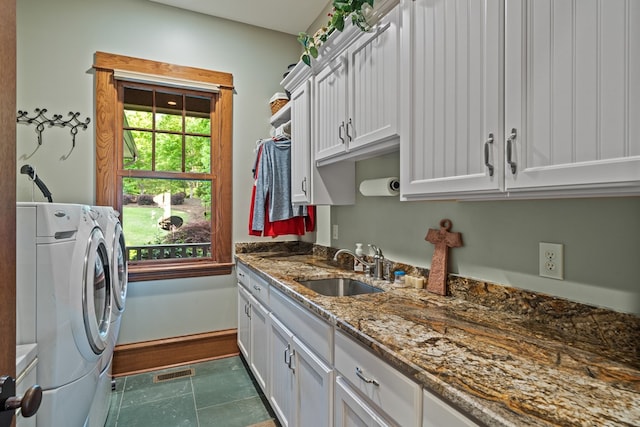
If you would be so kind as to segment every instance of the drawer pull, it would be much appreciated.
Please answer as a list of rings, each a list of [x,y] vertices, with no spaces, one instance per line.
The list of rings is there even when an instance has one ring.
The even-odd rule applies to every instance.
[[[257,285],[254,285],[253,288],[258,291],[261,291],[261,287]]]
[[[362,380],[366,383],[371,384],[372,384],[377,387],[380,385],[377,380],[365,377],[361,368],[357,367],[356,368],[356,375]]]

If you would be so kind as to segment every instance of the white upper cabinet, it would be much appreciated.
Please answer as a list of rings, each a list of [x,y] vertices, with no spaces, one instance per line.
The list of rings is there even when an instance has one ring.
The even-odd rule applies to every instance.
[[[315,116],[316,131],[315,146],[315,160],[322,160],[346,152],[349,137],[347,112],[347,62],[345,56],[341,56],[329,62],[317,75],[314,80]]]
[[[515,135],[506,147],[511,156],[506,177],[506,190],[511,192],[538,191],[544,195],[551,190],[560,195],[638,194],[640,190],[640,2],[633,0],[577,0],[506,0],[505,47],[505,130],[515,129]]]
[[[316,78],[312,73],[312,69],[300,61],[287,77],[283,80],[282,84],[291,94],[290,104],[291,114],[291,180],[292,202],[297,205],[311,204],[316,205],[338,205],[353,204],[355,200],[355,165],[351,162],[343,162],[334,164],[321,168],[315,167],[312,137],[314,109],[313,101],[314,97],[314,82]]]
[[[306,81],[291,93],[290,103],[292,124],[291,131],[291,199],[294,204],[307,204],[311,203],[311,190],[310,137],[310,82]]]
[[[502,63],[501,0],[403,0],[401,99],[402,117],[402,140],[400,154],[401,200],[438,199],[498,192],[503,188],[502,97],[501,78]]]
[[[355,160],[373,156],[398,147],[398,133],[399,112],[398,108],[400,56],[399,41],[399,10],[396,6],[376,24],[369,32],[358,34],[354,42],[348,32],[344,36],[348,41],[343,51],[339,46],[342,34],[337,34],[336,38],[327,50],[327,56],[318,60],[323,61],[320,69],[315,77],[314,89],[315,109],[314,117],[316,126],[315,149],[316,164],[320,166],[346,159]],[[339,52],[334,58],[331,52]]]
[[[640,2],[633,0],[614,0],[603,2],[596,0],[403,0],[402,59],[401,200],[569,197],[640,194]]]

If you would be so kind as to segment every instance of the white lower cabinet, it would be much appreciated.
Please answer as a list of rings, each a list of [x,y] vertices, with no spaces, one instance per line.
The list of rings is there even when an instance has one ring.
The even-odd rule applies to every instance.
[[[332,399],[333,391],[333,369],[325,363],[299,340],[295,335],[294,338],[294,364],[293,368],[296,379],[296,400],[298,405],[296,417],[298,426],[321,427],[331,427],[333,423]]]
[[[341,376],[336,376],[335,399],[335,405],[334,409],[335,417],[335,427],[385,427],[394,425],[388,422],[357,394]]]
[[[267,395],[271,406],[283,427],[289,427],[293,426],[295,408],[293,396],[294,396],[295,380],[292,365],[292,350],[293,334],[275,317],[271,314],[270,331],[270,352],[271,358],[270,369],[271,379]]]
[[[237,340],[239,349],[246,360],[249,360],[251,337],[251,315],[250,311],[251,309],[250,294],[242,285],[238,285],[238,315]]]
[[[284,325],[272,313],[270,330],[271,340],[271,380],[269,390],[269,401],[283,426],[307,426],[328,427],[332,425],[332,411],[333,369],[324,362],[305,345]]]
[[[283,425],[292,426],[329,427],[333,425],[333,371],[332,364],[333,328],[328,324],[277,290],[271,289],[271,376],[272,380],[269,398]]]
[[[423,418],[422,427],[440,427],[444,426],[449,427],[477,427],[478,425],[461,413],[435,395],[424,389],[423,394]]]
[[[286,427],[333,427],[333,393],[334,379],[332,363],[333,357],[333,327],[269,285],[262,277],[243,266],[238,266],[238,345],[253,374],[269,401],[281,424]]]
[[[269,379],[269,353],[265,350],[269,348],[268,331],[269,333],[269,311],[261,304],[255,298],[251,297],[251,335],[251,350],[248,362],[256,380],[264,392],[266,392]]]
[[[240,350],[260,386],[265,392],[268,381],[269,365],[268,350],[269,314],[268,307],[261,303],[254,295],[263,298],[268,294],[268,283],[257,277],[242,266],[238,266],[237,270],[238,286],[238,323],[237,342]],[[255,285],[257,280],[260,285]]]
[[[359,344],[339,330],[335,332],[335,367],[337,374],[347,380],[364,400],[368,402],[374,410],[384,415],[392,425],[397,425],[405,427],[420,426],[422,422],[421,417],[422,398],[421,387]]]

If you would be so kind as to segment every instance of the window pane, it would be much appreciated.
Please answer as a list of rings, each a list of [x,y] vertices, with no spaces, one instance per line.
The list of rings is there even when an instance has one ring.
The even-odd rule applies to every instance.
[[[135,260],[210,257],[211,251],[211,181],[163,179],[123,178],[123,205],[122,222],[127,245],[128,259]]]
[[[186,96],[185,99],[186,107],[185,128],[185,132],[190,133],[195,133],[205,135],[211,135],[210,124],[211,101],[209,98],[190,96]]]
[[[153,124],[152,121],[152,113],[147,111],[142,111],[126,110],[125,108],[124,115],[124,127],[129,128],[148,129],[152,129]]]
[[[178,135],[159,133],[156,136],[156,158],[155,171],[167,171],[182,172],[182,136]]]
[[[134,128],[151,129],[153,125],[152,121],[153,91],[137,88],[124,87],[124,109],[125,127],[130,126]]]
[[[185,172],[210,173],[210,137],[205,137],[185,136]]]
[[[177,93],[159,92],[156,92],[156,130],[172,131],[177,132],[182,132],[183,128],[182,123],[182,112],[183,106],[182,95]]]
[[[124,130],[123,133],[124,144],[123,155],[123,163],[125,169],[143,170],[152,170],[152,133],[144,131],[136,131]]]

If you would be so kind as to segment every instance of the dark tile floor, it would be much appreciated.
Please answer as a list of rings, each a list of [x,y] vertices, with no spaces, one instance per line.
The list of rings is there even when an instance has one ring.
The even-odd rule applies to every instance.
[[[275,418],[262,393],[240,357],[232,357],[218,360],[120,378],[116,378],[116,389],[112,394],[110,411],[105,427],[246,427]],[[185,370],[185,368],[194,368],[194,375],[154,383],[154,375]]]

